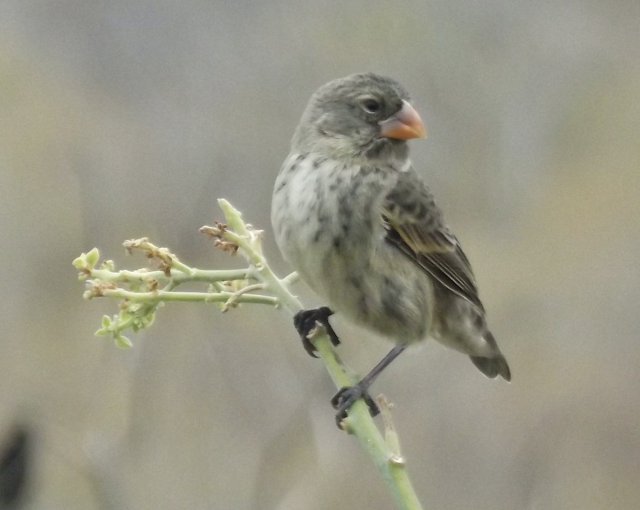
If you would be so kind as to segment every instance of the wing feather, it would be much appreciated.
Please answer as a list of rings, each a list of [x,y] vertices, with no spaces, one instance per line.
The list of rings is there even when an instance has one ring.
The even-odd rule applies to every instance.
[[[432,195],[424,183],[412,169],[401,174],[395,186],[387,196],[383,208],[383,221],[386,231],[386,239],[422,268],[443,286],[477,306],[480,310],[484,310],[478,295],[476,283],[470,264],[457,239],[444,223],[442,213],[435,203]]]

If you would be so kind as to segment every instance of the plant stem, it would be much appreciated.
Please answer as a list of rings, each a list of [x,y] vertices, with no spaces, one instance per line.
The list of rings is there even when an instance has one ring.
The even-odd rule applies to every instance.
[[[189,268],[189,273],[182,271],[172,271],[168,277],[162,270],[150,271],[132,271],[128,270],[114,271],[106,269],[92,269],[91,274],[92,277],[107,282],[142,282],[154,279],[161,281],[171,280],[178,284],[190,282],[202,282],[223,281],[240,280],[253,278],[251,269],[227,270],[205,270]]]
[[[101,292],[106,297],[119,298],[128,300],[134,302],[151,302],[155,301],[162,302],[168,301],[201,302],[225,302],[232,298],[235,303],[247,303],[264,304],[274,306],[278,305],[278,298],[269,296],[245,293],[240,295],[232,292],[217,292],[213,293],[201,292],[189,292],[169,291],[159,290],[147,292],[140,292],[128,291],[124,289],[117,288],[115,289],[106,289]]]
[[[370,415],[367,407],[362,399],[355,402],[348,412],[348,416],[343,422],[345,429],[357,437],[363,448],[372,459],[380,471],[400,509],[405,510],[423,510],[412,486],[403,461],[398,459],[398,452],[393,451],[382,436]],[[255,278],[264,283],[267,289],[276,296],[283,307],[292,315],[304,308],[299,300],[288,291],[290,275],[281,281],[272,271],[263,257],[257,234],[248,230],[242,219],[242,214],[223,198],[217,201],[225,216],[226,222],[233,231],[226,230],[220,235],[224,239],[237,245],[241,254],[255,267]],[[316,349],[336,387],[351,386],[357,382],[356,377],[341,361],[324,330],[319,330],[312,340]]]

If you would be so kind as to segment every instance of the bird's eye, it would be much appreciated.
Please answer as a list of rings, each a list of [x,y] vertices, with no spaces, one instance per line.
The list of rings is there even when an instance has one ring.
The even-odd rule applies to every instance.
[[[379,102],[377,100],[369,98],[370,99],[365,99],[362,104],[365,110],[370,113],[376,113],[380,111],[381,106]]]

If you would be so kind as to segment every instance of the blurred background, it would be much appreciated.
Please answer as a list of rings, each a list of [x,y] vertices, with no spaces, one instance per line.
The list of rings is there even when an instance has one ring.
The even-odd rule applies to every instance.
[[[141,0],[83,1],[0,0],[0,324],[0,509],[153,509],[316,510],[351,508],[390,509],[395,507],[378,473],[353,438],[336,430],[329,400],[335,391],[321,363],[306,356],[287,315],[267,308],[245,306],[223,315],[215,305],[173,304],[162,309],[152,329],[133,336],[134,349],[118,350],[109,339],[93,337],[103,314],[117,313],[114,300],[85,301],[71,260],[95,246],[121,267],[143,267],[144,257],[125,258],[122,240],[144,236],[178,254],[185,263],[202,268],[240,267],[242,261],[217,253],[197,229],[222,217],[214,199],[225,196],[254,225],[265,228],[265,249],[273,267],[283,276],[289,271],[273,242],[269,217],[272,185],[309,95],[326,81],[358,71],[388,74],[406,86],[429,129],[428,140],[412,142],[413,161],[433,190],[473,263],[492,329],[512,367],[513,384],[484,379],[467,358],[430,342],[395,361],[373,387],[395,403],[393,414],[414,485],[426,509],[640,509],[640,312],[640,200],[640,3],[636,0],[519,0],[250,2]],[[335,317],[343,360],[362,374],[372,367],[390,346]],[[319,301],[300,283],[298,293],[309,307]]]

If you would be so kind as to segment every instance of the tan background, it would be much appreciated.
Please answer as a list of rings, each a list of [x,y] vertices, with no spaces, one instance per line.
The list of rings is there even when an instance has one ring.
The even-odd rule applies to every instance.
[[[287,317],[269,309],[245,307],[222,316],[214,306],[178,304],[164,307],[151,330],[132,337],[136,348],[125,352],[93,334],[102,314],[115,312],[115,302],[84,300],[70,260],[94,246],[120,263],[135,268],[143,259],[125,259],[121,241],[143,235],[178,252],[184,261],[198,267],[231,267],[238,263],[215,253],[196,229],[220,216],[214,198],[225,197],[243,211],[247,220],[266,229],[266,250],[276,270],[287,272],[269,233],[270,190],[307,97],[324,81],[358,71],[371,70],[394,76],[410,90],[431,134],[427,140],[412,143],[413,160],[433,189],[473,263],[492,327],[513,369],[513,384],[485,380],[466,358],[430,343],[397,360],[373,387],[395,402],[394,416],[415,485],[426,509],[635,509],[640,507],[640,311],[640,3],[636,0],[527,0],[392,2],[379,1],[255,2],[114,0],[109,2],[0,0],[0,325],[0,444],[18,422],[35,432],[34,466],[25,509],[386,509],[394,507],[375,469],[353,439],[336,430],[328,401],[334,390],[321,364],[304,354]],[[364,373],[389,347],[336,318],[344,359]],[[299,293],[309,305],[318,303],[302,286]]]

